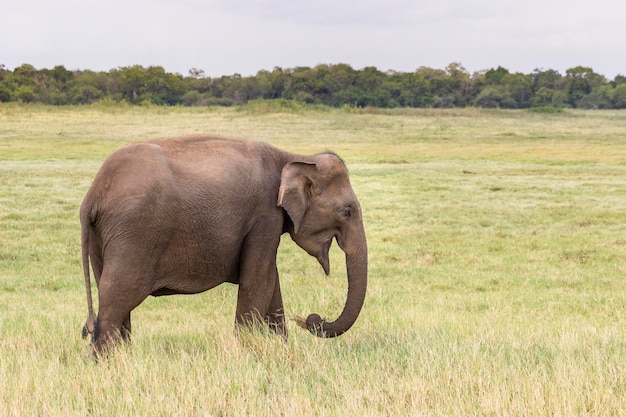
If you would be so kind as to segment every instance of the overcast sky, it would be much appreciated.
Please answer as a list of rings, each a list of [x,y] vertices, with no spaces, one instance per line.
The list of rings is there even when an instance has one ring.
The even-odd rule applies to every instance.
[[[442,69],[452,62],[459,62],[470,72],[503,66],[512,72],[530,73],[537,68],[558,70],[562,75],[568,69],[582,64],[611,79],[618,74],[626,75],[626,0],[620,0],[295,0],[0,0],[0,63],[12,70],[25,62],[41,69],[63,64],[68,69],[89,69],[97,71],[138,64],[143,66],[160,65],[168,71],[187,75],[190,68],[203,69],[208,76],[240,74],[245,76],[266,69],[346,63],[357,69],[373,65],[380,70],[413,71],[422,65]]]

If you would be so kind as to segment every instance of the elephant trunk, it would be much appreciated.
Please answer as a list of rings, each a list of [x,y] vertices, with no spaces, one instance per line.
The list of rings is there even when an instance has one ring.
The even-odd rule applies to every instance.
[[[308,316],[305,322],[299,322],[301,326],[306,328],[313,334],[319,337],[330,338],[342,335],[353,325],[360,313],[365,299],[367,285],[368,265],[367,245],[364,231],[362,223],[348,236],[343,239],[337,239],[339,245],[346,255],[346,263],[348,283],[348,292],[346,302],[342,312],[338,318],[333,322],[324,321],[318,314],[312,314]]]

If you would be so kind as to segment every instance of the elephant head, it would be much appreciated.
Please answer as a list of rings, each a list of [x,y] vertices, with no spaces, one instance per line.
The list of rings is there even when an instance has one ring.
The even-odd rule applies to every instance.
[[[347,169],[342,160],[334,154],[328,153],[315,156],[305,161],[288,163],[282,170],[278,201],[278,205],[284,208],[293,224],[287,228],[293,240],[308,253],[317,259],[328,276],[330,271],[329,258],[329,250],[334,238],[345,254],[348,280],[348,292],[345,305],[339,317],[333,322],[324,321],[318,314],[310,314],[305,321],[300,319],[297,323],[319,337],[334,337],[343,334],[354,324],[363,305],[367,284],[367,266],[368,262],[367,245],[364,229],[361,208],[350,183]]]

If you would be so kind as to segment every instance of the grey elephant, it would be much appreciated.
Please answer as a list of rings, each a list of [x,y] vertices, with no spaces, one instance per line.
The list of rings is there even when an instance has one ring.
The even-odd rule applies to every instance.
[[[89,315],[83,334],[91,333],[95,353],[104,353],[111,345],[130,338],[132,310],[149,296],[200,293],[225,282],[239,285],[235,320],[236,328],[265,322],[271,330],[287,338],[287,333],[276,258],[281,235],[287,233],[303,249],[318,260],[325,272],[329,273],[329,249],[334,238],[345,254],[348,282],[348,294],[343,310],[334,322],[325,321],[316,313],[297,323],[319,337],[333,337],[343,334],[354,324],[362,308],[366,292],[368,260],[367,245],[360,204],[351,186],[346,165],[333,152],[304,157],[289,153],[265,143],[208,136],[193,136],[131,144],[113,153],[102,165],[85,197],[80,209],[82,256]],[[89,260],[98,288],[99,306],[97,320],[93,311]]]

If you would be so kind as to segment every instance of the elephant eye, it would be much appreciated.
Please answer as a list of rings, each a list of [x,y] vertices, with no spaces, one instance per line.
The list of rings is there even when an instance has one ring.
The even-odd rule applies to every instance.
[[[352,214],[352,210],[351,207],[344,207],[341,211],[341,216],[345,219],[350,218]]]

